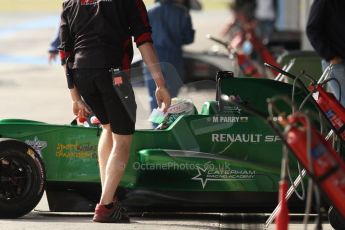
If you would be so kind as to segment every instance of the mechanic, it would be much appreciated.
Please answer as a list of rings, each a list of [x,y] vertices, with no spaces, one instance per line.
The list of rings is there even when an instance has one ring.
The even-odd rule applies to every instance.
[[[345,60],[344,62],[345,54],[345,14],[342,9],[345,9],[345,0],[314,0],[313,4],[312,4],[308,20],[306,30],[308,38],[315,50],[322,59],[322,67],[324,71],[331,63],[332,66],[331,77],[337,79],[341,87],[341,104],[345,107]],[[339,88],[337,82],[331,81],[326,85],[332,93],[339,99]]]
[[[95,209],[93,222],[129,222],[129,218],[115,197],[115,193],[128,161],[132,136],[135,130],[136,104],[132,87],[129,77],[131,60],[133,55],[132,36],[134,37],[137,46],[154,79],[156,86],[156,100],[165,113],[169,107],[171,102],[170,94],[165,86],[165,81],[156,56],[151,37],[151,29],[148,19],[146,8],[142,0],[66,0],[63,4],[63,10],[61,15],[60,36],[61,44],[59,48],[61,60],[65,69],[73,105],[73,114],[85,117],[90,112],[88,106],[102,123],[102,132],[98,147],[98,157],[102,189],[101,198]]]

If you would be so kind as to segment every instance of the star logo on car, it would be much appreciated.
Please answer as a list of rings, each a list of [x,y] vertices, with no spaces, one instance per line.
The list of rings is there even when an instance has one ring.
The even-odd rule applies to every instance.
[[[208,180],[207,175],[208,177],[208,169],[206,168],[204,169],[198,166],[196,166],[198,171],[198,175],[197,175],[191,179],[194,180],[200,180],[203,188],[205,188],[206,185]]]
[[[25,143],[29,145],[41,156],[41,151],[45,148],[47,147],[47,142],[45,141],[40,141],[36,135],[33,140],[26,140]]]

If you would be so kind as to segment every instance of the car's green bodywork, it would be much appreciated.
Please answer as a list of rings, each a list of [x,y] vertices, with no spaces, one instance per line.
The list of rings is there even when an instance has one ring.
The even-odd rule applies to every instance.
[[[167,206],[176,207],[202,207],[206,212],[208,206],[214,208],[239,207],[242,203],[244,208],[260,208],[260,205],[272,208],[276,202],[280,172],[283,142],[263,118],[248,112],[244,109],[235,105],[221,105],[220,100],[205,102],[198,114],[181,116],[165,130],[137,130],[134,135],[130,153],[130,158],[120,185],[130,196],[125,196],[124,201],[133,200],[127,205],[138,207],[163,207]],[[25,120],[3,119],[0,122],[0,137],[16,139],[33,147],[40,156],[45,166],[48,200],[50,191],[54,193],[54,198],[50,200],[51,210],[64,210],[59,206],[54,206],[53,201],[57,196],[53,189],[79,192],[73,186],[79,184],[100,185],[97,157],[97,145],[100,132],[100,128],[71,125],[57,125]],[[223,94],[237,96],[244,102],[267,115],[267,104],[266,99],[278,95],[291,96],[292,85],[267,79],[241,78],[230,78],[218,79],[218,94]],[[297,167],[293,155],[290,153],[290,165],[293,176],[297,176]],[[298,88],[295,93],[297,102],[301,102],[305,95],[304,91]],[[280,109],[290,114],[291,109],[286,105],[278,105]],[[88,189],[83,187],[84,193],[88,193]],[[79,209],[73,208],[73,212]]]

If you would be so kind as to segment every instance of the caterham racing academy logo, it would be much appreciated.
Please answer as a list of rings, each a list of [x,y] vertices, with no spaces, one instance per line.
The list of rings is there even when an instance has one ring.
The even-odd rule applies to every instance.
[[[248,180],[253,180],[256,174],[255,170],[239,170],[231,169],[229,165],[225,164],[223,167],[215,169],[215,168],[210,165],[206,167],[196,166],[198,173],[199,174],[192,178],[192,180],[199,180],[201,183],[203,190],[206,186],[208,181],[219,181]]]
[[[203,189],[204,189],[209,181],[218,181],[216,182],[225,181],[235,181],[233,180],[242,181],[246,181],[255,179],[256,174],[256,170],[237,169],[233,168],[229,163],[225,162],[228,158],[223,156],[200,152],[194,151],[174,150],[170,150],[166,149],[164,150],[171,158],[181,158],[179,157],[188,158],[192,158],[207,159],[211,160],[203,164],[196,164],[190,165],[190,170],[197,171],[197,175],[191,178],[191,180],[200,181]],[[223,162],[219,164],[219,163],[215,164],[211,162],[214,160],[222,160]]]

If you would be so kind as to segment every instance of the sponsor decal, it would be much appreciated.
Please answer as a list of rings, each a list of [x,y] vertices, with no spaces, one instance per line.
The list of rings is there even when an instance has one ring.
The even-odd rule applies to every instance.
[[[218,167],[220,168],[212,167],[204,167],[197,166],[197,168],[198,174],[191,179],[200,181],[203,189],[205,188],[209,180],[210,181],[228,181],[239,180],[244,181],[251,180],[255,179],[256,171],[254,170],[246,170],[232,169],[229,164],[225,164],[226,167]]]
[[[215,143],[242,143],[250,143],[269,142],[276,142],[281,140],[279,136],[272,135],[252,134],[232,134],[216,133],[212,133],[211,136],[211,141]]]
[[[97,158],[97,145],[83,144],[57,144],[56,151],[56,157],[63,158]]]
[[[47,142],[45,141],[41,141],[35,136],[33,140],[25,140],[25,143],[32,147],[40,156],[42,156],[41,151],[45,148],[47,147]],[[30,156],[29,152],[28,153]]]
[[[238,106],[224,106],[224,110],[227,112],[229,112],[235,114],[241,115],[241,113],[242,109]]]
[[[248,117],[232,116],[214,116],[207,118],[208,123],[209,122],[216,123],[235,123],[248,122],[249,118]]]

